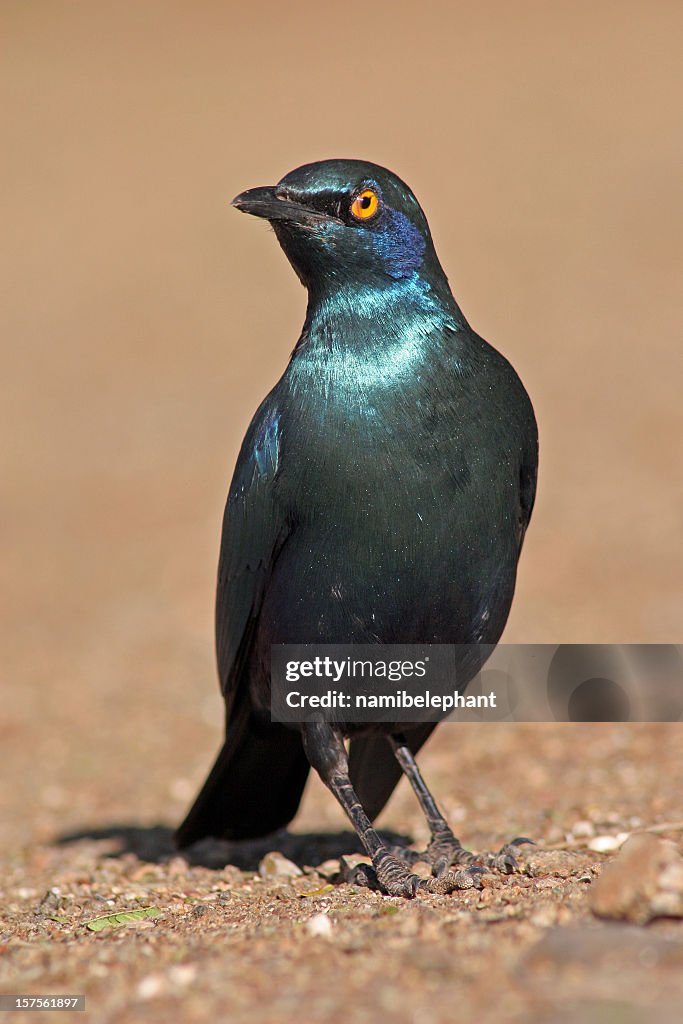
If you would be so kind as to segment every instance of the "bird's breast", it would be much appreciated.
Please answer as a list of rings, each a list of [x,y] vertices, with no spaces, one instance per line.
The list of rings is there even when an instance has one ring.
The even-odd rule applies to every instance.
[[[457,352],[433,350],[422,336],[403,333],[369,349],[340,348],[300,360],[290,368],[280,424],[281,465],[280,486],[294,504],[299,504],[310,513],[325,509],[356,518],[385,506],[395,511],[410,506],[419,522],[451,501],[480,500],[491,490],[508,490],[517,472],[518,447],[511,424],[506,421],[506,396],[487,379],[484,384],[462,364]]]

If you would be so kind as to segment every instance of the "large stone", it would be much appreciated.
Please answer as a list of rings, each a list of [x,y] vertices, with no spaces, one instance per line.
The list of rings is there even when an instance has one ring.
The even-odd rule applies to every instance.
[[[615,860],[606,865],[591,891],[591,908],[598,917],[644,924],[655,918],[665,916],[683,916],[683,859],[674,844],[647,833],[639,833],[629,838],[624,844]]]

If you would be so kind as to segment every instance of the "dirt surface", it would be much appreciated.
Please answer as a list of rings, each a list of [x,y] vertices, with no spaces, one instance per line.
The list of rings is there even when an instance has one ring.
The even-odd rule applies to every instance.
[[[119,826],[108,803],[92,816],[100,826],[63,831],[64,820],[76,820],[68,793],[63,810],[42,808],[40,824],[49,839],[14,848],[3,864],[0,967],[3,992],[84,992],[93,1018],[105,1021],[152,1020],[370,1021],[389,1012],[396,1021],[437,1022],[463,1018],[520,1021],[622,1021],[679,1020],[683,986],[683,923],[660,919],[646,926],[598,920],[590,911],[591,892],[608,856],[588,847],[655,822],[671,822],[679,812],[683,757],[679,726],[484,726],[480,728],[444,726],[422,760],[452,822],[471,848],[497,847],[512,836],[533,835],[539,845],[521,848],[517,875],[485,875],[482,889],[402,901],[335,880],[341,866],[354,863],[355,842],[321,785],[311,785],[294,833],[234,847],[216,842],[199,843],[185,860],[173,852],[168,827],[144,827],[130,811]],[[402,785],[384,819],[394,841],[424,843],[427,837],[412,797]],[[158,916],[91,930],[94,921],[119,912],[153,908]],[[262,877],[258,865],[274,849],[284,854],[283,874]],[[181,780],[170,771],[167,784],[178,795],[164,801],[165,814],[180,807]],[[54,786],[43,794],[45,804],[57,800]],[[662,833],[680,839],[677,827]]]
[[[246,187],[269,183],[303,161],[345,155],[369,158],[397,170],[421,199],[456,296],[473,325],[512,359],[534,400],[542,436],[539,496],[505,640],[530,642],[679,642],[683,607],[683,428],[680,281],[683,228],[680,42],[683,7],[676,2],[515,3],[344,6],[197,3],[5,0],[0,11],[2,156],[0,546],[3,700],[0,716],[0,992],[85,992],[93,1021],[374,1021],[679,1021],[683,990],[683,926],[675,917],[642,924],[596,918],[591,899],[610,836],[681,821],[681,726],[444,726],[420,757],[424,773],[465,844],[491,850],[516,834],[534,837],[516,876],[486,878],[483,889],[401,903],[336,880],[337,860],[355,848],[340,811],[312,780],[292,833],[246,849],[199,848],[188,863],[175,855],[169,840],[218,748],[222,714],[213,665],[212,606],[220,520],[229,477],[249,416],[283,369],[303,318],[304,296],[268,228],[229,210],[228,199]],[[410,793],[401,785],[379,824],[404,842],[425,843],[424,826]],[[304,874],[261,879],[258,864],[278,849]],[[92,931],[89,921],[142,907],[159,914]],[[656,834],[681,846],[677,827]]]

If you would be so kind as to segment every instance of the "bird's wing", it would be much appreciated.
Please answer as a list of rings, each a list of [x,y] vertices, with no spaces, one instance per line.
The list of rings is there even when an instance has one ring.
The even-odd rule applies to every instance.
[[[245,437],[232,481],[224,515],[217,587],[216,616],[216,642],[220,683],[225,700],[228,720],[244,669],[247,665],[267,583],[278,555],[289,534],[288,519],[276,501],[274,483],[279,467],[280,445],[280,417],[272,392],[259,408]]]
[[[537,486],[538,462],[538,437],[536,425],[532,412],[532,422],[529,426],[527,434],[528,438],[528,445],[523,454],[520,470],[519,491],[520,502],[519,519],[519,552],[521,553],[524,538],[534,506]]]
[[[253,712],[250,688],[254,639],[265,592],[275,562],[290,533],[287,516],[276,499],[276,481],[280,458],[280,419],[272,392],[258,410],[244,439],[226,504],[219,564],[216,612],[216,636],[219,674],[226,707],[226,732],[224,744],[208,777],[187,816],[176,833],[176,841],[182,848],[208,835],[234,840],[264,835],[288,823],[295,815],[309,770],[300,735],[279,724],[261,720]]]

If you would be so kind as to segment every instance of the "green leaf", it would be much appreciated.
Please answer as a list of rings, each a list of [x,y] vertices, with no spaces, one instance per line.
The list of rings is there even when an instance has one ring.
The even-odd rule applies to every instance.
[[[149,907],[143,909],[121,912],[96,918],[85,923],[87,928],[92,931],[97,932],[101,931],[109,927],[117,927],[133,921],[156,918],[162,915],[162,911],[157,907]]]
[[[318,896],[330,892],[334,890],[334,885],[328,884],[321,887],[308,891],[300,892],[300,897],[305,898]]]

